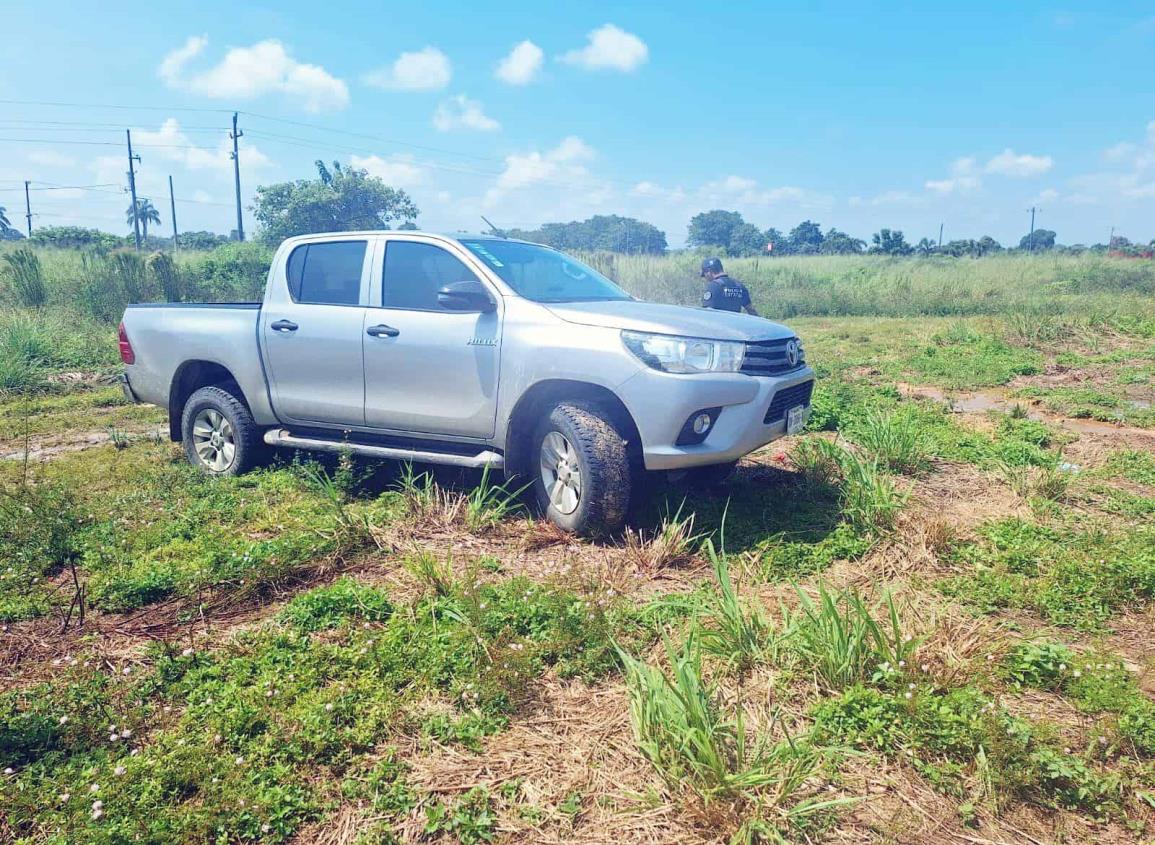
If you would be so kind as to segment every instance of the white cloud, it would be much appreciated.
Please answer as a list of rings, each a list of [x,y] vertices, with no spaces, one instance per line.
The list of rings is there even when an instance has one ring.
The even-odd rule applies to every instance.
[[[680,185],[672,188],[666,188],[650,181],[642,181],[633,186],[630,192],[635,197],[651,199],[659,199],[667,203],[680,203],[686,199],[686,192]]]
[[[715,204],[735,204],[749,208],[786,203],[822,206],[830,204],[830,198],[822,196],[794,186],[783,186],[771,188],[761,188],[756,180],[736,175],[729,175],[721,179],[707,182],[699,188],[697,195],[700,201]]]
[[[495,72],[496,78],[510,85],[527,85],[536,78],[542,66],[544,55],[543,50],[531,41],[525,40],[513,47],[509,54],[500,61]]]
[[[985,166],[985,172],[1020,178],[1038,176],[1050,170],[1053,165],[1053,159],[1049,156],[1039,156],[1028,154],[1017,154],[1010,148],[1006,148],[1004,151],[990,159]]]
[[[38,150],[29,153],[27,157],[30,163],[46,167],[61,168],[67,168],[75,166],[76,160],[71,157],[53,150]]]
[[[482,104],[461,94],[444,101],[438,106],[433,118],[433,124],[437,130],[444,132],[460,129],[480,131],[494,131],[500,129],[500,123],[484,113]]]
[[[403,52],[390,67],[378,69],[365,75],[364,82],[369,85],[389,90],[407,91],[443,90],[449,83],[452,77],[452,68],[449,58],[437,48],[429,46],[418,51]]]
[[[968,193],[978,189],[981,185],[981,180],[978,175],[977,160],[973,157],[964,157],[955,160],[952,165],[950,178],[938,180],[926,180],[925,187],[929,190],[939,194]]]
[[[208,39],[204,36],[189,36],[184,45],[174,50],[165,56],[158,69],[158,74],[162,80],[171,85],[175,86],[179,81],[181,74],[188,62],[200,54],[207,45]]]
[[[385,158],[376,155],[366,156],[351,155],[350,162],[353,167],[366,170],[370,175],[377,177],[391,187],[410,189],[425,182],[428,175],[427,170],[415,162],[411,155],[398,154]]]
[[[1121,142],[1103,151],[1103,158],[1109,162],[1124,162],[1128,160],[1138,152],[1139,146],[1129,142]]]
[[[203,51],[208,40],[194,36],[182,47],[166,56],[158,71],[168,85],[208,97],[220,99],[250,99],[273,93],[282,94],[298,101],[306,111],[314,112],[345,108],[350,101],[347,85],[320,66],[300,62],[293,58],[282,43],[272,39],[259,42],[249,47],[231,48],[218,65],[186,78],[183,72],[188,61]]]
[[[848,204],[852,207],[886,207],[917,206],[924,203],[925,199],[907,191],[897,190],[889,190],[868,198],[853,196],[848,199]]]
[[[554,148],[543,153],[536,151],[506,156],[505,167],[494,185],[486,194],[485,201],[486,205],[496,204],[508,193],[542,183],[557,183],[563,181],[574,183],[585,179],[589,175],[584,163],[595,156],[594,150],[577,136],[568,136]]]
[[[648,46],[637,36],[623,30],[613,24],[608,23],[588,33],[588,43],[584,48],[569,51],[561,56],[561,61],[593,70],[609,69],[626,72],[633,71],[648,60]]]

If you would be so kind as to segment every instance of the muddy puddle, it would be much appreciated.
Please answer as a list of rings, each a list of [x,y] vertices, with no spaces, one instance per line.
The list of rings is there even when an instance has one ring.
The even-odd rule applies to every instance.
[[[1125,426],[1103,421],[1056,416],[1045,413],[1031,403],[1010,398],[1000,391],[988,391],[948,392],[936,387],[901,383],[896,386],[902,395],[908,398],[917,398],[940,402],[948,406],[953,413],[966,414],[983,414],[993,411],[1007,414],[1017,407],[1026,413],[1027,418],[1056,425],[1073,432],[1112,436],[1126,433],[1155,438],[1155,431]],[[1150,403],[1140,400],[1131,403],[1137,408],[1150,407]]]

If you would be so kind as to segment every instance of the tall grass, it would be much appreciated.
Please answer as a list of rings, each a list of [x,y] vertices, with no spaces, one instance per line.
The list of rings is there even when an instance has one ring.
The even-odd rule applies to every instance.
[[[1093,322],[1094,314],[1111,321],[1138,317],[1155,327],[1155,262],[1111,258],[1099,255],[1026,255],[1017,253],[973,259],[945,257],[895,258],[880,256],[795,256],[727,260],[727,269],[750,287],[760,311],[771,317],[877,315],[882,316],[1031,314],[1031,318],[1013,329],[1017,335],[1045,337],[1066,330],[1052,315],[1075,314]],[[118,286],[127,300],[168,298],[214,301],[259,300],[273,251],[258,243],[230,243],[208,252],[180,252],[172,259],[181,287],[167,286],[158,273],[149,274],[131,251],[104,252],[20,247],[16,251],[35,255],[41,267],[47,302],[86,310],[94,289],[108,277],[102,265],[85,268],[83,256],[97,254],[117,264]],[[690,253],[648,257],[599,253],[581,255],[636,296],[648,300],[693,305],[700,303],[699,256]],[[109,307],[98,307],[88,313],[108,320]]]
[[[753,604],[747,609],[739,597],[731,579],[728,560],[724,552],[716,550],[711,540],[707,540],[703,547],[711,563],[716,582],[715,591],[706,598],[700,617],[702,627],[700,637],[703,649],[708,653],[722,660],[726,666],[740,673],[745,672],[763,660],[775,660],[779,639],[773,626],[759,604]]]
[[[31,249],[22,248],[3,255],[3,270],[11,289],[13,298],[18,305],[31,308],[40,308],[48,302],[48,292],[45,285],[40,260]]]
[[[1155,314],[1151,300],[1155,292],[1155,262],[1119,259],[1096,255],[1033,255],[1013,254],[971,259],[945,257],[899,258],[880,256],[798,256],[725,260],[728,271],[748,286],[761,313],[774,317],[815,316],[993,315],[1034,309],[1042,313],[1138,313],[1150,320]],[[617,256],[593,261],[632,293],[646,299],[692,305],[700,302],[699,256],[688,254],[665,256]]]
[[[838,489],[842,518],[860,531],[875,534],[887,532],[892,528],[906,500],[906,496],[885,472],[877,457],[861,455],[831,440],[802,440],[790,458],[808,486],[815,489],[832,488]]]
[[[817,598],[812,598],[799,588],[800,609],[786,615],[792,648],[796,649],[828,689],[836,691],[869,679],[877,672],[900,668],[912,656],[917,643],[905,635],[900,617],[892,596],[886,595],[882,602],[883,616],[880,620],[857,592],[839,592],[819,583]]]
[[[850,428],[849,436],[888,471],[914,475],[928,467],[930,446],[924,424],[912,414],[901,412],[885,412],[874,409]]]

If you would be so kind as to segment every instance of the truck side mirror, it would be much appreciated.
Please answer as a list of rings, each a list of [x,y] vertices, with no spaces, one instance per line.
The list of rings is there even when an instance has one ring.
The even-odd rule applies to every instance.
[[[486,288],[478,280],[467,280],[442,286],[437,295],[439,305],[447,310],[489,313],[496,310],[496,305]]]

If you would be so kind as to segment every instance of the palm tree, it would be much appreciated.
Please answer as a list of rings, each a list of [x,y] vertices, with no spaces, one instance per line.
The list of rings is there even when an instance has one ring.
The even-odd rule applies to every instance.
[[[161,219],[157,210],[149,199],[145,198],[138,198],[136,204],[136,215],[140,222],[142,229],[143,238],[147,239],[149,222],[160,226]],[[130,204],[126,211],[126,221],[130,227],[133,225],[133,206]]]
[[[9,220],[6,216],[6,209],[0,205],[0,234],[6,233],[11,228],[11,224]]]

